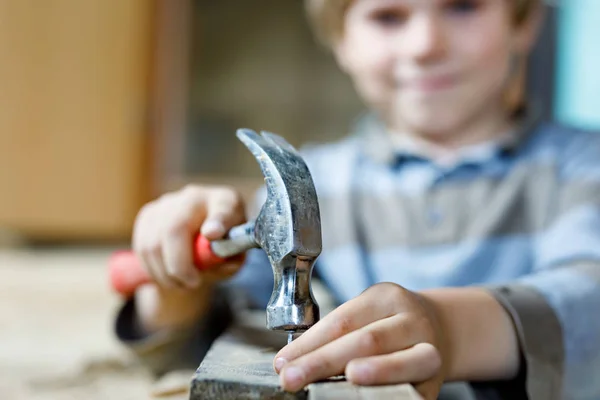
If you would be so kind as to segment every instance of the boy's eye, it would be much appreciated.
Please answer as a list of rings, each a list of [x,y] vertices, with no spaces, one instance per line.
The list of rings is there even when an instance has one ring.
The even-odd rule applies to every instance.
[[[385,27],[391,27],[396,26],[402,24],[406,20],[406,16],[403,12],[395,10],[379,10],[372,13],[371,18],[373,20],[377,23]]]
[[[466,14],[471,13],[478,10],[480,6],[480,2],[477,0],[452,0],[446,4],[445,8],[450,12],[457,14]]]

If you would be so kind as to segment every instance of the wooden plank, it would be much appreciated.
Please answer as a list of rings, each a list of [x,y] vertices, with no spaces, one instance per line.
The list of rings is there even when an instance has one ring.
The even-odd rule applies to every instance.
[[[245,327],[234,327],[221,337],[217,339],[195,373],[192,382],[190,399],[194,400],[207,399],[269,399],[286,400],[307,399],[307,391],[302,391],[295,394],[284,392],[279,386],[279,379],[272,366],[272,360],[276,353],[285,343],[284,335],[279,335],[273,332]]]
[[[260,399],[295,400],[363,399],[393,398],[403,400],[416,400],[421,398],[411,385],[397,385],[370,387],[359,387],[346,382],[342,376],[311,385],[296,394],[283,391],[279,385],[279,376],[273,371],[272,362],[276,352],[286,344],[286,334],[269,331],[262,327],[237,325],[229,330],[215,342],[192,378],[190,400],[208,399]]]

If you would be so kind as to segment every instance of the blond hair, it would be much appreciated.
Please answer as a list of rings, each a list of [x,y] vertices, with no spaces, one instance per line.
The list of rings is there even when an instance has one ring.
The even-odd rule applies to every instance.
[[[308,18],[311,25],[318,39],[326,45],[330,45],[342,36],[344,28],[344,20],[346,12],[354,0],[305,0],[305,4]],[[526,21],[531,15],[534,10],[541,4],[542,0],[506,0],[512,2],[514,6],[513,15],[513,19],[516,25],[520,25]]]

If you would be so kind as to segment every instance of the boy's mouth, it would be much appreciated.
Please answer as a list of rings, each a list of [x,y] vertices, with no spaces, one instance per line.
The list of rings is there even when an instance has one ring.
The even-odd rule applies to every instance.
[[[402,80],[401,86],[402,88],[425,94],[438,92],[443,90],[447,90],[455,85],[457,81],[456,75],[446,74],[447,75],[442,75],[423,77],[419,77]]]

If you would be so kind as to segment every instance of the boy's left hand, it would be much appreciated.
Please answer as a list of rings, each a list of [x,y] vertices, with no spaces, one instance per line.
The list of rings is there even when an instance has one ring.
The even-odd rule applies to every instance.
[[[420,394],[426,399],[436,399],[444,379],[449,361],[444,331],[434,306],[423,296],[391,283],[373,285],[357,297],[340,306],[297,339],[285,347],[274,358],[274,368],[279,373],[282,387],[286,390],[294,392],[313,382],[345,373],[347,380],[357,385],[370,385],[412,383]]]

